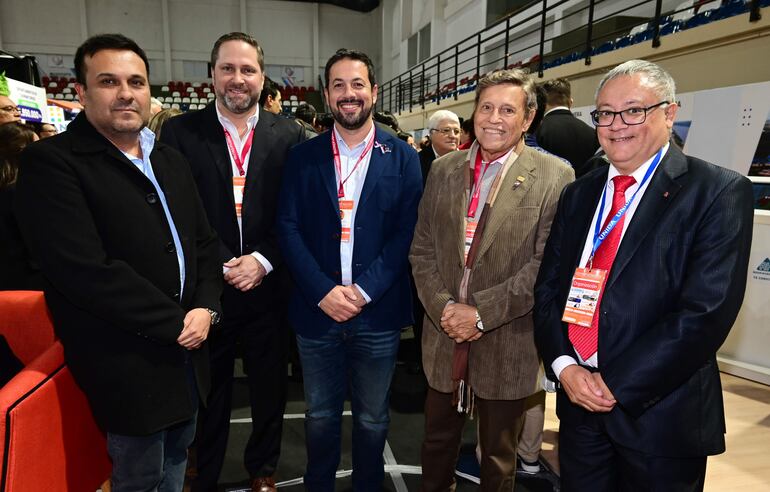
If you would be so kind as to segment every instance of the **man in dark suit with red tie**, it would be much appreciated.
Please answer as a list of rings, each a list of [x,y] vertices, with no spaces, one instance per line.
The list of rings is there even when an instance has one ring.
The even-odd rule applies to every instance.
[[[707,456],[725,451],[725,422],[716,352],[725,339],[739,311],[745,289],[753,219],[751,183],[734,172],[688,156],[668,143],[677,109],[674,81],[661,67],[647,61],[631,60],[610,71],[600,82],[593,118],[600,142],[611,165],[594,171],[564,189],[535,287],[536,340],[549,376],[560,383],[556,409],[560,420],[559,453],[563,491],[667,490],[686,491],[703,490]]]
[[[214,45],[211,63],[216,102],[199,111],[185,114],[168,121],[163,127],[162,140],[181,151],[189,161],[208,219],[219,235],[219,258],[223,266],[222,327],[211,334],[212,393],[203,412],[197,440],[197,477],[192,486],[194,492],[215,490],[226,452],[231,403],[233,369],[236,341],[240,344],[248,377],[251,404],[252,432],[246,447],[244,460],[254,491],[268,492],[275,489],[273,476],[279,458],[283,417],[286,396],[288,335],[284,319],[289,278],[282,267],[282,259],[273,230],[283,165],[289,147],[304,139],[300,127],[290,120],[273,114],[259,107],[258,102],[264,81],[264,59],[262,49],[254,38],[247,34],[235,32],[221,36]]]

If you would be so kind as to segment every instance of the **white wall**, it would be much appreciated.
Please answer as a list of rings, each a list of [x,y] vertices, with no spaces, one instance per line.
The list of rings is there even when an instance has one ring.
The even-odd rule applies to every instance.
[[[0,5],[0,48],[11,52],[35,54],[46,67],[50,55],[64,55],[67,64],[79,45],[90,35],[107,32],[119,32],[135,40],[146,51],[151,63],[151,82],[162,83],[169,80],[206,81],[205,69],[213,43],[222,34],[233,31],[244,31],[254,35],[264,48],[266,65],[283,65],[303,67],[306,85],[315,85],[328,57],[341,47],[360,49],[370,55],[379,69],[382,62],[381,38],[384,26],[382,7],[365,14],[329,5],[273,0],[1,0]],[[198,78],[189,74],[199,72]]]

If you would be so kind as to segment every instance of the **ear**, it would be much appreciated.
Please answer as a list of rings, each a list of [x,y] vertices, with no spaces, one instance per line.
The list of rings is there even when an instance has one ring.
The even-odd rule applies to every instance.
[[[86,89],[85,85],[79,83],[75,83],[75,90],[78,96],[79,102],[80,100],[81,105],[84,105]]]
[[[376,104],[377,100],[378,92],[378,88],[379,88],[377,84],[374,84],[372,88],[372,93],[373,105]]]
[[[666,124],[669,129],[672,129],[676,116],[679,107],[677,103],[671,103],[666,107],[664,111],[666,118]]]

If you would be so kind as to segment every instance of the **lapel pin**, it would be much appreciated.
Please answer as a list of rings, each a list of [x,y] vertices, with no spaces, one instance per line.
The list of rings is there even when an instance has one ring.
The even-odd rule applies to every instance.
[[[669,192],[667,191],[663,193],[663,197],[666,198],[670,197],[669,196]]]
[[[375,148],[379,149],[382,154],[388,153],[392,150],[386,145],[379,142],[375,141],[374,146]]]
[[[516,181],[513,186],[516,188],[520,186],[525,180],[525,177],[521,176],[516,177]]]

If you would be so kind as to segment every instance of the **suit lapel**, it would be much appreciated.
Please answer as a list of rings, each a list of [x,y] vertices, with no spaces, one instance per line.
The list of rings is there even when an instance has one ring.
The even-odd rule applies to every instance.
[[[447,198],[449,202],[449,209],[447,215],[441,214],[450,220],[449,229],[452,233],[451,237],[453,242],[457,245],[457,252],[459,261],[464,264],[465,254],[464,250],[465,232],[463,229],[464,219],[467,213],[468,201],[468,193],[466,189],[468,177],[466,170],[473,161],[469,160],[471,156],[469,151],[469,159],[461,160],[451,172],[448,177],[448,181],[445,189],[450,191],[450,196]]]
[[[204,111],[206,111],[206,120],[204,128],[208,129],[205,134],[206,144],[210,152],[213,165],[215,166],[223,181],[228,187],[232,187],[232,169],[230,159],[223,129],[221,124],[218,119],[214,103],[208,106]],[[235,207],[233,193],[227,194],[234,211]]]
[[[260,114],[254,132],[246,177],[246,194],[252,186],[261,172],[269,154],[270,148],[270,143],[273,139],[274,135],[272,115],[259,108]],[[246,201],[244,196],[244,203]]]
[[[571,205],[576,212],[568,224],[566,236],[570,247],[564,250],[564,259],[574,259],[573,269],[584,265],[579,265],[586,240],[589,236],[593,237],[594,226],[593,217],[606,184],[608,169],[606,171],[580,179],[586,183],[583,187],[579,188],[580,192],[576,192]]]
[[[680,184],[675,181],[676,178],[687,172],[687,164],[683,154],[671,145],[666,156],[652,179],[640,202],[624,235],[613,264],[607,287],[611,287],[638,249],[643,240],[659,222],[665,211],[681,188]]]
[[[479,247],[478,257],[480,258],[492,244],[496,233],[505,222],[509,220],[537,178],[536,172],[530,149],[524,147],[524,151],[511,166],[500,186],[497,198],[492,206],[491,213],[483,232],[482,241]]]
[[[337,193],[334,158],[331,143],[331,138],[334,138],[334,131],[327,131],[315,138],[321,138],[323,143],[317,164],[321,177],[322,184],[325,189],[335,211],[339,216],[339,201]]]
[[[368,167],[360,198],[359,206],[363,206],[372,194],[392,152],[386,152],[378,145],[382,144],[386,147],[392,147],[391,143],[386,139],[384,134],[375,127],[375,132],[374,137],[375,145],[372,149]]]

